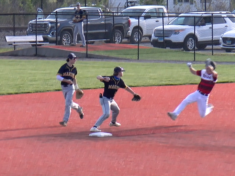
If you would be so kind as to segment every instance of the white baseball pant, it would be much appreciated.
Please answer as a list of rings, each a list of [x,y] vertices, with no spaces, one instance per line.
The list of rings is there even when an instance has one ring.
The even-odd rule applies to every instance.
[[[198,106],[199,113],[201,117],[205,117],[207,115],[211,112],[213,108],[210,106],[208,106],[208,103],[209,95],[207,96],[203,95],[198,91],[196,91],[192,93],[186,97],[174,111],[175,112],[172,112],[178,116],[185,108],[188,104],[195,102],[197,102]]]

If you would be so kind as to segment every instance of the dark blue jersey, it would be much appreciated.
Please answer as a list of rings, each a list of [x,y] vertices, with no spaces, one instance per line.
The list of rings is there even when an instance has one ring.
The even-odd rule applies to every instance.
[[[77,74],[77,70],[75,66],[73,65],[72,67],[68,67],[70,66],[66,63],[65,64],[61,66],[58,72],[58,75],[62,76],[63,78],[72,80],[72,82]],[[66,86],[69,84],[65,82],[61,82],[61,85]]]
[[[104,91],[103,96],[107,97],[108,98],[114,98],[115,95],[119,88],[125,88],[127,87],[123,80],[120,78],[121,79],[117,79],[113,76],[102,76],[105,77],[109,77],[110,79],[110,81],[108,82],[102,81],[104,84]]]
[[[75,17],[79,19],[83,18],[85,16],[85,12],[84,11],[80,9],[81,10],[76,10],[75,13]],[[80,21],[78,22],[80,22],[84,21],[82,20]]]

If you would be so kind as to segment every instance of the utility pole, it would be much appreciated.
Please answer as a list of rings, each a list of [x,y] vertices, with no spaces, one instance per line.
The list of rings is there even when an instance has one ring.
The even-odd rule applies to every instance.
[[[204,0],[205,2],[205,11],[207,11],[206,6],[206,0]]]

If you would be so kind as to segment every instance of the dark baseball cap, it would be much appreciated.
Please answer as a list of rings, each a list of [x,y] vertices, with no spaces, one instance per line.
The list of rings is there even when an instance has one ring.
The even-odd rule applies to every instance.
[[[75,4],[78,6],[80,6],[80,3],[78,2]]]
[[[124,72],[125,72],[124,68],[120,67],[115,67],[114,70],[115,73]]]
[[[68,55],[68,59],[72,59],[76,58],[76,55],[73,53],[71,53]]]

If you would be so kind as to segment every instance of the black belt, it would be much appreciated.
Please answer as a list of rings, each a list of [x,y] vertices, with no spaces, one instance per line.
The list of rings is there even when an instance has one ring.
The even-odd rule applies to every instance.
[[[198,90],[198,91],[201,95],[208,96],[208,94],[202,93],[202,92]]]
[[[61,85],[65,87],[72,86],[72,84],[67,84],[69,85]]]

